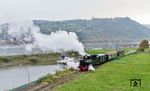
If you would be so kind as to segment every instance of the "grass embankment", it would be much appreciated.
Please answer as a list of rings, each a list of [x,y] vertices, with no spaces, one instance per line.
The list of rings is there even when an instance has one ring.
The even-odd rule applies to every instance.
[[[135,54],[126,56],[119,59],[114,59],[116,60],[107,63],[98,67],[95,71],[91,72],[82,73],[78,78],[79,79],[74,80],[59,86],[52,91],[135,91],[136,88],[136,91],[149,91],[150,89],[150,72],[149,74],[150,68],[150,55],[148,54],[143,53],[141,54]],[[142,81],[142,86],[140,87],[130,87],[130,79],[141,79]]]
[[[97,50],[85,50],[86,53],[91,54],[97,54],[104,53],[109,51],[113,51],[115,49],[99,49]]]
[[[39,79],[38,82],[44,84],[48,84],[53,83],[56,79],[60,79],[72,73],[73,73],[73,71],[69,69],[66,69],[62,71],[56,71],[56,73],[54,74],[48,74],[42,78]]]
[[[0,67],[5,67],[10,66],[21,65],[19,64],[25,65],[29,64],[34,65],[42,65],[47,64],[45,65],[52,64],[56,64],[56,60],[58,59],[61,54],[59,53],[43,53],[41,54],[26,55],[13,56],[1,57],[0,58]],[[70,57],[75,57],[79,55],[77,52],[66,52],[65,54],[69,56]]]
[[[109,51],[114,51],[116,49],[99,49],[97,50],[86,50],[85,52],[89,54],[96,54],[105,53]],[[123,48],[122,51],[123,49],[125,53],[135,50],[137,50],[137,48]]]
[[[125,53],[132,51],[137,50],[137,48],[125,48],[123,49]]]

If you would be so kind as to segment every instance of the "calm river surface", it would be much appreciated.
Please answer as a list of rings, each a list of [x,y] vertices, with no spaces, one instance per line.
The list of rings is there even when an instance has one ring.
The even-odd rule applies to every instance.
[[[45,65],[43,66],[20,66],[16,67],[4,68],[0,68],[0,91],[4,91],[18,87],[28,83],[29,81],[31,82],[36,80],[40,77],[45,75],[49,73],[53,73],[57,70],[63,69],[58,65]]]

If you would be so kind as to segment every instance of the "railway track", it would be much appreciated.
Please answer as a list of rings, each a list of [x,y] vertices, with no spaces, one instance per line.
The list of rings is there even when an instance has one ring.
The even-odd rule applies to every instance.
[[[32,86],[31,86],[28,88],[20,91],[49,91],[56,87],[57,86],[67,82],[74,79],[79,76],[81,72],[77,71],[74,72],[70,74],[65,77],[57,79],[52,83],[48,84],[41,84],[43,83],[36,84]],[[128,51],[130,52],[125,53],[125,55],[129,55],[134,53],[137,51],[134,50],[132,51]]]

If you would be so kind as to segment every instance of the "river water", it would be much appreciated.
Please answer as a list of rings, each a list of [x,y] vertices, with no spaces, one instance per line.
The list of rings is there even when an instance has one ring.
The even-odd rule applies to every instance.
[[[57,70],[61,70],[62,69],[60,65],[46,65],[42,66],[20,66],[16,67],[4,68],[0,68],[0,91],[7,91],[7,90],[15,88],[23,85],[36,80],[40,78],[40,77],[45,75],[49,73],[53,73]]]
[[[33,51],[27,51],[26,46],[24,45],[0,45],[0,56],[7,56],[20,55],[27,55],[31,54],[44,53],[51,52],[49,51],[40,51],[42,50],[35,48],[31,50]]]

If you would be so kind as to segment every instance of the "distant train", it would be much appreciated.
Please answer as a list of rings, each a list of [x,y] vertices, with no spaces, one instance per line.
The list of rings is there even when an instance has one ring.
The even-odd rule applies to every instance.
[[[117,57],[123,56],[124,55],[124,51],[122,50],[118,50],[116,51],[112,51],[104,53],[106,54],[101,54],[89,55],[85,55],[81,61],[80,59],[80,62],[79,67],[80,71],[87,71],[88,70],[88,66],[91,65],[96,66],[104,63],[112,60],[116,58]]]

